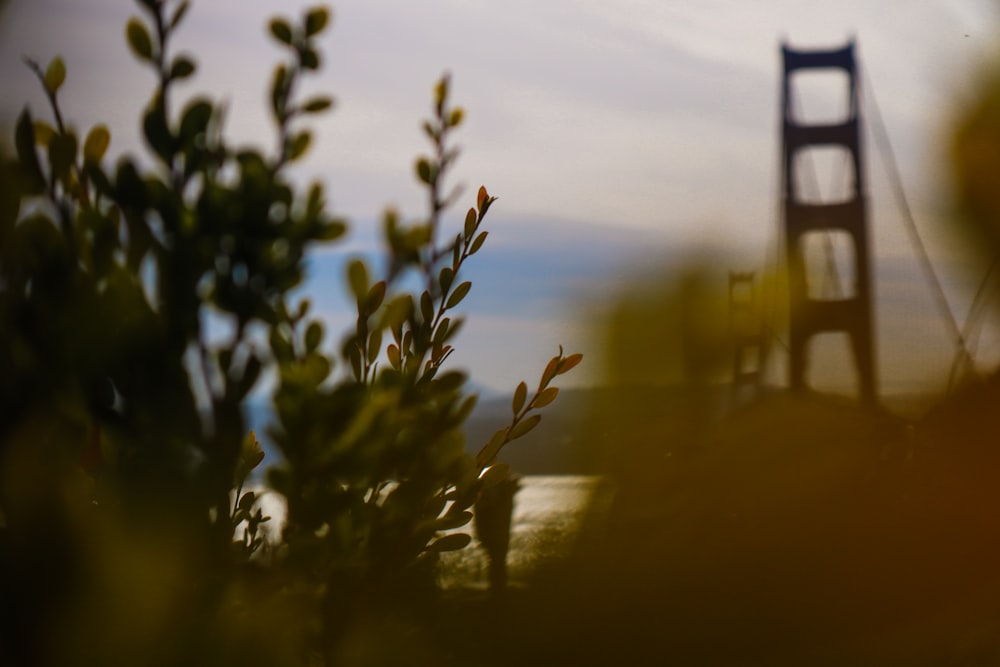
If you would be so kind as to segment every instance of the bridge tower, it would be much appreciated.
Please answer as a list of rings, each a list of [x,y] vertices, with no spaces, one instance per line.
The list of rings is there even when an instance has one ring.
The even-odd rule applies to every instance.
[[[790,386],[793,391],[802,391],[807,387],[808,345],[814,335],[826,332],[845,332],[849,338],[856,370],[861,405],[875,406],[877,399],[874,355],[870,250],[865,186],[861,148],[861,123],[858,92],[859,87],[853,41],[841,49],[818,51],[794,50],[783,44],[782,130],[783,176],[783,221],[789,288],[789,310]],[[839,70],[847,75],[848,91],[847,117],[837,122],[810,124],[797,117],[792,84],[793,74],[805,70]],[[816,286],[809,285],[805,236],[816,233],[826,234],[840,231],[847,235],[854,260],[847,294],[820,294]],[[846,161],[852,174],[843,200],[831,202],[807,201],[803,196],[800,171],[805,168],[803,153],[810,147],[831,147],[843,148],[850,157]]]

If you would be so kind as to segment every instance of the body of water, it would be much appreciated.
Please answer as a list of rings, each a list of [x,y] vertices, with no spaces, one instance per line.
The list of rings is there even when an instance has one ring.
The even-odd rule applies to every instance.
[[[514,499],[510,548],[507,559],[510,581],[515,586],[522,581],[537,567],[567,555],[581,539],[586,539],[595,531],[599,531],[607,516],[613,494],[610,482],[598,476],[570,475],[527,475],[522,478],[521,487]],[[488,579],[488,557],[475,539],[465,550],[443,554],[442,583],[443,587],[486,587]],[[472,525],[461,528],[461,532],[472,531]]]
[[[514,585],[523,580],[534,568],[568,554],[576,544],[604,524],[613,495],[612,484],[600,476],[570,475],[526,475],[521,478],[521,487],[515,496],[508,561],[510,582]],[[441,582],[444,587],[487,587],[488,561],[485,550],[474,540],[462,551],[443,553]],[[260,487],[252,490],[258,491],[265,514],[273,518],[264,527],[273,540],[284,523],[285,507],[280,496]],[[466,532],[474,536],[474,527],[470,524],[453,532]]]

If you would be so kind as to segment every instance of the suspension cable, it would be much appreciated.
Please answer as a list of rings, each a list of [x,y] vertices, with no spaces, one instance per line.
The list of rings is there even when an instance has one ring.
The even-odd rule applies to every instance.
[[[995,255],[978,287],[969,310],[968,315],[962,330],[963,336],[971,348],[973,341],[972,336],[976,333],[987,294],[987,288],[997,266],[1000,258]],[[953,360],[948,383],[948,393],[950,393],[958,374],[960,366],[964,365],[966,370],[974,369],[972,355],[975,350],[971,349],[967,354],[958,353]]]
[[[905,228],[908,232],[935,301],[955,342],[957,353],[972,361],[965,338],[958,325],[944,291],[934,269],[915,222],[903,185],[898,165],[888,132],[883,120],[873,86],[864,78],[862,80],[864,92],[870,101],[874,119],[874,130],[873,135],[903,219]]]

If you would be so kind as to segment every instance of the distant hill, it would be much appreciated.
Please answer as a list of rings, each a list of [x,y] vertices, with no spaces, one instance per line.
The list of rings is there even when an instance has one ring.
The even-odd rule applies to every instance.
[[[649,406],[645,411],[658,422],[675,417],[683,419],[692,399],[688,388],[677,385],[660,387],[598,388],[568,388],[561,391],[555,402],[541,411],[543,417],[539,425],[530,433],[506,446],[499,458],[521,474],[598,474],[607,471],[608,461],[617,445],[615,436],[618,426],[614,424],[603,424],[597,427],[593,421],[586,419],[598,407],[613,399],[633,406]],[[511,416],[511,399],[507,397],[486,400],[481,403],[467,422],[466,429],[469,450],[474,453],[500,428],[509,423]],[[707,416],[712,419],[719,416],[729,397],[729,386],[721,385],[702,389],[703,402],[713,414]],[[662,433],[664,448],[669,446],[670,434]],[[644,408],[639,407],[641,419]]]
[[[674,448],[683,447],[694,429],[705,437],[714,437],[714,432],[723,426],[727,415],[740,413],[740,408],[733,404],[730,384],[701,387],[697,401],[686,386],[638,386],[626,388],[579,388],[563,389],[554,403],[541,411],[542,421],[531,433],[505,447],[499,458],[521,474],[598,474],[607,472],[609,463],[621,453],[615,450],[624,445],[615,438],[625,425],[603,424],[596,433],[594,420],[588,420],[594,410],[612,400],[631,407],[635,421],[651,425],[648,454],[668,453]],[[474,454],[500,428],[508,424],[511,417],[511,397],[483,399],[466,424],[467,448]],[[900,394],[879,397],[887,413],[902,423],[916,423],[940,397],[923,394]],[[854,398],[816,394],[818,400],[825,400],[852,409]],[[782,395],[785,389],[771,387],[762,389],[761,397]]]
[[[564,389],[553,404],[543,409],[543,419],[534,430],[522,438],[506,446],[500,456],[501,460],[510,464],[518,474],[592,474],[595,470],[595,464],[581,446],[579,418],[595,391],[586,389]],[[511,418],[511,396],[481,400],[466,424],[467,447],[473,455],[486,443],[497,430],[507,425]]]
[[[541,411],[543,421],[530,433],[506,446],[499,457],[520,474],[596,474],[605,472],[609,456],[615,455],[615,425],[605,425],[601,433],[592,432],[593,424],[585,419],[594,409],[613,398],[637,405],[644,405],[636,417],[655,417],[658,423],[697,418],[719,419],[730,406],[730,389],[727,384],[703,389],[704,402],[714,414],[690,415],[690,395],[686,388],[680,385],[664,387],[637,387],[613,390],[609,388],[563,388],[555,402]],[[507,425],[511,417],[511,398],[483,389],[480,401],[465,425],[468,452],[475,454],[497,430]],[[271,463],[279,458],[265,430],[272,416],[270,405],[264,399],[249,403],[246,416],[249,428],[255,429]],[[908,421],[915,421],[929,406],[933,399],[925,395],[884,396],[883,403],[890,412]],[[671,435],[656,434],[663,439],[663,448],[669,450]],[[780,393],[780,389],[768,389],[767,393]]]

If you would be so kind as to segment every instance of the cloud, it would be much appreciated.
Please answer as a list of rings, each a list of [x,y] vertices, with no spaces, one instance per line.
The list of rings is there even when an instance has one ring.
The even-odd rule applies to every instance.
[[[335,4],[333,32],[323,38],[327,65],[309,88],[333,91],[338,101],[335,113],[316,120],[317,145],[295,174],[300,181],[315,177],[327,183],[333,209],[358,221],[350,245],[312,257],[308,291],[327,316],[350,324],[349,304],[341,284],[343,257],[374,250],[379,212],[393,203],[411,220],[421,215],[426,201],[412,174],[412,158],[425,149],[418,121],[429,113],[431,86],[441,72],[452,69],[456,101],[466,106],[468,121],[457,137],[465,149],[453,181],[469,184],[469,196],[481,182],[501,197],[488,222],[492,237],[468,270],[475,287],[466,305],[471,316],[466,338],[477,332],[489,343],[469,342],[470,357],[489,359],[476,369],[505,385],[517,373],[494,358],[494,350],[525,354],[531,361],[551,355],[569,303],[612,293],[638,263],[667,263],[707,239],[738,251],[739,269],[762,264],[776,233],[779,41],[783,37],[800,47],[837,45],[852,34],[858,39],[865,75],[876,91],[921,224],[936,214],[938,128],[974,66],[992,46],[997,12],[990,1],[804,3],[778,0],[756,3],[716,0],[693,3],[512,0],[501,7],[481,0],[380,1],[342,0]],[[43,60],[62,52],[70,70],[63,98],[68,112],[83,128],[102,119],[113,127],[112,153],[141,146],[137,117],[152,87],[151,76],[127,56],[122,25],[137,8],[119,0],[89,0],[85,4],[46,0],[15,0],[6,12],[0,49],[0,75],[5,85],[5,115],[10,119],[25,99],[39,112],[46,107],[35,81],[19,61],[26,51]],[[197,77],[179,92],[204,91],[229,103],[231,140],[269,146],[273,139],[264,89],[280,51],[269,42],[264,24],[277,7],[265,0],[247,0],[237,8],[221,2],[196,2],[178,38],[177,49],[194,51],[202,65]],[[897,228],[890,191],[871,150],[868,155],[873,228],[880,257],[905,255],[905,238]],[[924,320],[893,287],[879,288],[903,319]],[[308,2],[293,2],[276,9],[294,15]],[[886,315],[884,324],[896,328],[896,315]]]

